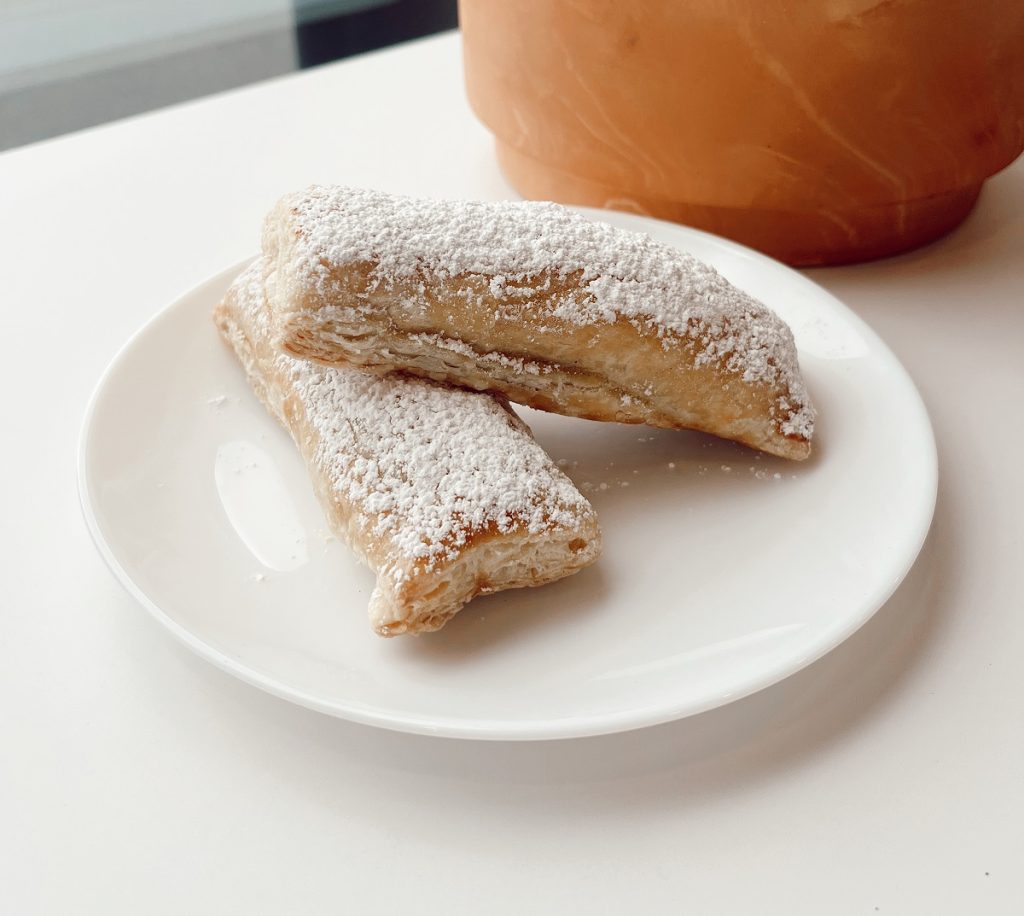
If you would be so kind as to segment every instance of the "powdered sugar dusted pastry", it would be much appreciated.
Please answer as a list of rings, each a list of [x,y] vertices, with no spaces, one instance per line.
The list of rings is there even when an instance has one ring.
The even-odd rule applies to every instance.
[[[350,368],[328,368],[288,357],[272,347],[262,277],[264,269],[258,260],[237,279],[214,312],[217,326],[238,355],[258,396],[289,430],[304,457],[331,528],[377,573],[377,586],[370,600],[371,625],[383,637],[439,629],[472,597],[509,588],[538,585],[567,576],[592,563],[600,552],[601,536],[592,506],[557,468],[503,399],[410,377],[383,377]]]
[[[792,332],[776,314],[694,258],[648,237],[593,221],[556,204],[425,201],[348,188],[316,187],[284,198],[266,220],[263,242],[275,343],[293,355],[326,363],[358,365],[377,371],[399,370],[480,390],[492,390],[535,408],[594,419],[703,430],[782,456],[801,460],[809,455],[814,413],[799,370]]]

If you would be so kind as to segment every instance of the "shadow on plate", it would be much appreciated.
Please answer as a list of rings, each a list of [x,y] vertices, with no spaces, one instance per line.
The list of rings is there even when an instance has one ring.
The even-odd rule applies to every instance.
[[[591,613],[607,590],[608,583],[599,563],[572,576],[536,589],[514,590],[476,599],[468,605],[439,632],[398,640],[398,654],[414,657],[416,661],[449,667],[471,657],[476,661],[500,645],[504,647],[518,638],[534,635],[546,628],[575,626],[580,617]]]
[[[753,488],[785,486],[815,469],[822,459],[817,455],[798,463],[760,453],[737,444],[695,432],[591,422],[524,411],[539,440],[595,506],[605,531],[606,548],[621,519],[666,512],[679,514],[681,519],[709,500],[720,509],[725,502],[747,500]],[[477,661],[499,645],[506,646],[546,628],[575,626],[586,614],[599,613],[610,584],[601,559],[593,566],[570,577],[539,588],[512,590],[474,600],[439,632],[402,640],[398,652],[407,658],[448,666],[472,658]]]

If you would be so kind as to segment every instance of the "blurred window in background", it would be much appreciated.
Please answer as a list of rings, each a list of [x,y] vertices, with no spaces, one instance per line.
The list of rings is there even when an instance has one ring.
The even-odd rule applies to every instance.
[[[456,0],[161,0],[0,0],[0,150],[6,149],[400,42],[456,27]]]

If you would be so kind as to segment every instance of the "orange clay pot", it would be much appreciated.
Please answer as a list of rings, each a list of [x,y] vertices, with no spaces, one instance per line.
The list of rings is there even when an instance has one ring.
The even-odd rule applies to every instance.
[[[509,180],[524,196],[633,211],[697,226],[753,246],[792,264],[811,265],[870,259],[915,247],[948,232],[968,215],[986,178],[1010,163],[1024,147],[1024,0],[540,0],[460,0],[468,94],[474,110],[496,136],[499,162]]]

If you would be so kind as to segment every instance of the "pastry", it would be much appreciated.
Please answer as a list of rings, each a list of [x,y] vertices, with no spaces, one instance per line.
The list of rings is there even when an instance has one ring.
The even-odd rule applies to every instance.
[[[372,627],[383,637],[439,629],[473,596],[516,587],[540,585],[569,575],[594,562],[600,552],[601,536],[593,508],[543,450],[504,399],[407,376],[384,377],[349,368],[330,368],[294,359],[273,348],[263,283],[264,266],[258,261],[245,270],[215,309],[214,320],[242,363],[256,394],[292,435],[307,464],[330,527],[377,573],[377,585],[368,604]]]
[[[592,419],[701,430],[791,459],[809,456],[815,414],[801,376],[792,331],[774,312],[732,285],[710,267],[668,245],[584,217],[557,204],[425,201],[361,190],[316,186],[284,198],[267,218],[262,239],[274,343],[296,357],[384,372],[397,370],[478,390],[492,391],[535,408]]]

